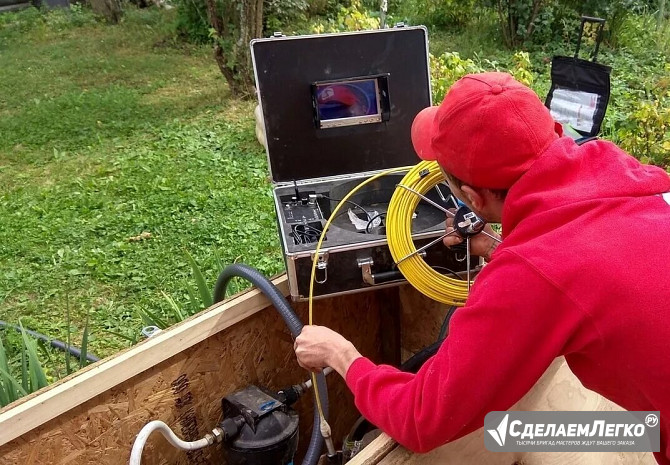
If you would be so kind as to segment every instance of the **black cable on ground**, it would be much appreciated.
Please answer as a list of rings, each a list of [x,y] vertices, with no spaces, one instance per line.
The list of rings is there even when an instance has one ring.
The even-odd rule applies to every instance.
[[[234,264],[226,267],[220,274],[215,285],[213,295],[214,302],[219,302],[224,299],[227,286],[233,277],[241,277],[255,285],[272,303],[284,320],[294,338],[299,335],[304,325],[300,320],[284,296],[270,280],[257,270],[245,264]],[[323,438],[320,431],[320,416],[316,404],[315,396],[314,419],[312,433],[307,451],[302,465],[316,465],[320,457],[323,444]],[[328,399],[326,382],[323,373],[317,375],[318,390],[323,411],[324,417],[328,417]]]
[[[55,339],[50,338],[47,336],[37,332],[24,328],[25,332],[35,338],[51,345],[51,347],[58,349],[65,352],[69,352],[70,354],[78,359],[81,357],[81,351],[79,348],[72,346],[68,346],[65,342]],[[0,320],[0,327],[12,328],[18,332],[22,332],[21,327],[10,324]],[[97,356],[89,352],[86,355],[86,359],[90,362],[96,362],[100,360]]]

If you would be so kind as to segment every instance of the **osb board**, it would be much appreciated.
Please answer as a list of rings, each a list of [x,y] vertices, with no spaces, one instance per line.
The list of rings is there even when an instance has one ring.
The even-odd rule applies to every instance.
[[[160,419],[172,426],[186,440],[197,439],[213,428],[220,417],[220,399],[225,394],[252,383],[277,389],[306,379],[306,372],[297,365],[292,349],[292,339],[283,322],[274,309],[267,308],[216,334],[103,393],[1,447],[0,459],[1,464],[94,464],[98,465],[126,464],[135,435],[149,420]],[[315,302],[315,323],[329,326],[349,337],[366,355],[380,359],[380,320],[383,314],[397,309],[397,288],[319,301]],[[143,465],[174,464],[223,463],[219,447],[215,447],[189,453],[178,452],[158,436],[152,435],[143,453]],[[331,423],[335,439],[341,439],[358,416],[350,393],[336,373],[328,378],[331,409],[335,414]],[[296,405],[301,421],[301,452],[306,446],[311,430],[312,409],[310,398],[303,398]],[[299,316],[306,321],[306,304],[296,305]]]
[[[531,465],[652,465],[656,463],[651,453],[639,453],[591,452],[587,453],[567,452],[563,453],[519,452],[489,452],[484,446],[484,429],[480,429],[468,435],[425,454],[415,454],[402,447],[397,447],[382,459],[376,462],[366,462],[366,464],[393,465],[431,465],[439,463],[441,465],[477,465],[481,464],[494,465],[512,465],[516,464]],[[552,410],[572,411],[577,410],[622,410],[593,391],[585,389],[569,369],[562,356],[555,360],[531,391],[509,410],[535,411]],[[352,461],[350,465],[361,465]]]
[[[399,291],[401,306],[400,318],[401,338],[400,343],[403,362],[412,355],[436,341],[441,327],[450,306],[435,301],[419,293],[410,286],[401,286]]]

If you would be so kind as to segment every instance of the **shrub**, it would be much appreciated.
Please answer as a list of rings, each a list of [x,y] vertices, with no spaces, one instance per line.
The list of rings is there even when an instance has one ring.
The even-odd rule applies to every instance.
[[[475,9],[475,0],[410,0],[390,4],[390,9],[392,14],[413,24],[421,24],[438,28],[461,27],[467,24],[468,20],[472,17]]]
[[[348,31],[354,31],[374,29],[378,29],[380,25],[380,20],[378,16],[373,15],[365,8],[360,0],[352,0],[350,6],[347,7],[341,6],[335,18],[330,18],[323,20],[317,20],[312,26],[312,33],[330,33]]]
[[[446,94],[453,83],[467,74],[488,71],[507,71],[515,77],[519,81],[529,86],[533,84],[534,80],[534,76],[531,70],[531,64],[528,52],[517,52],[512,59],[512,65],[507,69],[501,67],[498,63],[486,60],[476,62],[471,59],[465,59],[461,58],[458,52],[447,52],[435,58],[431,53],[430,58],[431,81],[433,104],[437,105],[443,100]]]
[[[642,92],[634,92],[629,94],[629,115],[620,121],[616,134],[622,148],[643,162],[658,165],[670,171],[670,89],[666,88],[653,86]]]
[[[431,53],[430,58],[431,81],[433,104],[439,104],[444,98],[448,90],[453,83],[465,75],[471,73],[483,72],[485,70],[471,59],[462,59],[458,52],[447,52],[435,58]]]

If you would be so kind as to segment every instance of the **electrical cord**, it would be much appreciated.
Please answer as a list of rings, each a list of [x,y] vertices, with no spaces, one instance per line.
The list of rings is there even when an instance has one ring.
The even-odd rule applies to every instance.
[[[419,196],[407,189],[397,188],[392,196],[387,213],[386,222],[388,244],[393,258],[399,269],[408,281],[419,291],[434,300],[451,305],[460,306],[464,305],[468,292],[468,282],[460,279],[455,279],[440,273],[429,266],[417,251],[413,241],[411,232],[412,216],[420,200]],[[410,169],[401,182],[401,184],[423,195],[445,179],[436,162],[423,161]]]
[[[381,218],[386,216],[386,213],[384,212],[373,216],[368,222],[365,228],[365,232],[366,234],[370,234],[370,233],[369,229],[372,224],[377,218]]]
[[[390,202],[386,219],[388,245],[394,259],[406,279],[418,290],[432,299],[455,306],[462,306],[467,298],[469,283],[445,276],[428,266],[415,248],[411,234],[412,216],[420,200],[418,196],[402,188],[396,188]],[[439,183],[444,181],[444,176],[441,172],[437,163],[424,161],[414,166],[393,168],[377,174],[363,181],[343,197],[335,207],[324,226],[314,252],[310,280],[308,300],[309,325],[313,325],[313,301],[316,270],[321,248],[328,229],[344,203],[349,203],[352,196],[364,186],[384,176],[396,173],[407,172],[400,183],[415,190],[423,195]],[[318,409],[321,416],[321,429],[327,444],[330,456],[332,443],[323,433],[329,433],[330,429],[323,415],[318,393],[319,389],[315,382],[314,390]],[[314,382],[316,376],[313,372],[312,377]],[[432,346],[439,346],[439,342]]]
[[[294,240],[296,244],[307,244],[317,242],[319,238],[322,231],[315,227],[311,226],[307,224],[298,224],[293,227],[293,231],[289,234]]]
[[[435,355],[448,335],[448,329],[451,318],[458,307],[452,305],[447,312],[441,326],[440,332],[436,341],[413,355],[400,365],[399,369],[404,372],[411,373],[417,373],[427,360]],[[366,433],[377,427],[361,416],[354,424],[349,433],[345,439],[349,441],[361,441]]]
[[[369,221],[371,215],[369,213],[365,208],[358,204],[350,200],[336,199],[329,197],[323,194],[320,194],[320,197],[334,202],[346,202],[358,208],[365,213],[365,214]],[[348,197],[346,196],[345,195],[345,199]]]
[[[435,265],[431,267],[436,270],[442,270],[447,273],[449,273],[455,277],[457,279],[461,279],[461,276],[455,271],[445,267]]]
[[[440,342],[444,340],[448,336],[449,330],[449,324],[452,317],[458,307],[452,305],[448,310],[443,321],[438,337],[437,341]]]
[[[57,339],[50,338],[47,336],[38,332],[24,328],[23,330],[28,334],[37,339],[49,344],[52,347],[68,353],[77,358],[80,359],[82,354],[80,349]],[[10,324],[4,321],[0,321],[0,327],[12,328],[18,332],[22,331],[21,327]],[[86,360],[92,363],[99,361],[100,359],[92,353],[88,352],[86,352]]]
[[[452,305],[446,316],[440,331],[440,338],[446,337],[449,321],[456,307],[464,305],[469,289],[469,284],[460,279],[449,278],[428,266],[415,248],[411,234],[412,217],[420,200],[418,196],[403,188],[396,188],[386,213],[387,239],[394,260],[407,280],[418,290],[432,299]],[[313,325],[313,301],[316,270],[322,245],[328,229],[344,203],[348,203],[350,198],[364,186],[384,176],[401,172],[408,172],[400,182],[423,195],[445,179],[437,163],[424,161],[412,167],[400,167],[384,171],[365,180],[344,196],[335,207],[324,226],[314,252],[310,280],[308,300],[309,325]],[[404,366],[405,370],[417,369],[429,358],[436,353],[443,340],[439,340],[410,359]],[[328,446],[329,457],[335,452],[331,442],[325,436],[330,434],[330,429],[321,413],[321,430]],[[314,389],[317,406],[320,413],[322,408],[319,402],[318,387],[315,383]],[[369,225],[372,221],[368,213]],[[452,270],[446,270],[456,275]],[[313,372],[312,379],[316,379]]]

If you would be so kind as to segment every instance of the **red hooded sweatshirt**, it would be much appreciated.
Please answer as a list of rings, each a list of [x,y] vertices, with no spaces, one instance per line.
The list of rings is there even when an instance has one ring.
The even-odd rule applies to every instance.
[[[504,204],[502,219],[504,240],[477,278],[465,307],[457,310],[450,323],[449,335],[435,356],[428,360],[416,375],[402,372],[392,366],[377,366],[364,356],[354,361],[345,377],[361,414],[407,448],[423,453],[481,427],[489,411],[507,410],[529,390],[557,356],[564,355],[571,369],[584,385],[628,410],[661,411],[661,451],[655,455],[660,464],[670,464],[670,197],[670,178],[662,169],[642,164],[609,142],[595,141],[579,146],[566,136],[553,143],[510,189]]]

